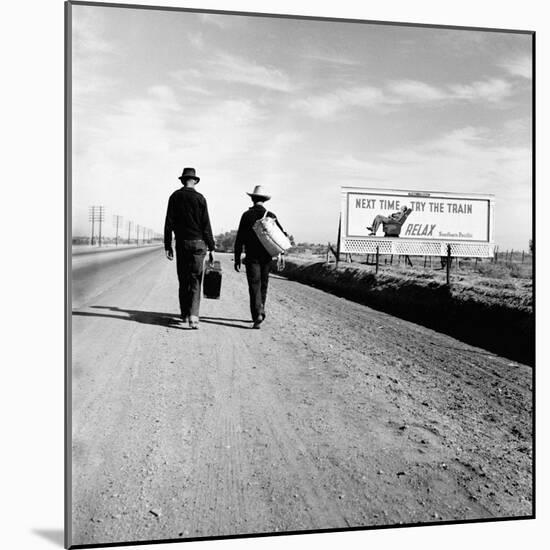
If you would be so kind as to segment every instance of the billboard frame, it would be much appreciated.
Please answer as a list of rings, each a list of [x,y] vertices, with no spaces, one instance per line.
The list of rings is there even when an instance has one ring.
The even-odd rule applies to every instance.
[[[447,256],[449,245],[452,257],[492,258],[495,252],[494,231],[494,212],[495,198],[493,194],[459,193],[432,191],[396,189],[384,189],[368,187],[341,186],[341,209],[338,245],[340,251],[344,253],[367,254],[376,253],[394,255],[419,256]],[[438,198],[450,200],[459,200],[482,201],[488,203],[487,230],[488,240],[432,239],[350,235],[349,230],[348,208],[350,196],[355,194],[367,195],[371,194],[392,196],[399,195],[414,198]]]

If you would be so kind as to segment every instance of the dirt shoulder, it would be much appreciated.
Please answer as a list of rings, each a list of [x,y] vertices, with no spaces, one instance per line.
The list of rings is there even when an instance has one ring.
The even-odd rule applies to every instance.
[[[532,281],[524,279],[499,280],[477,275],[458,273],[453,274],[450,289],[446,284],[443,273],[395,267],[380,270],[377,275],[373,267],[359,264],[342,263],[338,266],[317,260],[308,260],[292,256],[287,259],[283,274],[287,277],[319,288],[448,334],[466,342],[530,365],[534,365],[534,320],[532,298]]]

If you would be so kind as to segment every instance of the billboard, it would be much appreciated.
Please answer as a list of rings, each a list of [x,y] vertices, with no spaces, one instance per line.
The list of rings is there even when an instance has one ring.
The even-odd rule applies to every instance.
[[[434,254],[439,254],[439,249],[426,247],[422,248],[421,244],[426,242],[454,244],[455,251],[459,249],[458,244],[472,245],[463,250],[480,250],[485,252],[473,255],[491,255],[493,240],[493,227],[494,197],[490,195],[455,193],[431,191],[380,189],[368,188],[342,187],[341,230],[344,250],[349,249],[349,242],[355,243],[355,249],[359,241],[399,238],[401,249],[407,241],[416,243],[416,248],[409,247],[411,253],[428,254],[428,250],[434,250]]]

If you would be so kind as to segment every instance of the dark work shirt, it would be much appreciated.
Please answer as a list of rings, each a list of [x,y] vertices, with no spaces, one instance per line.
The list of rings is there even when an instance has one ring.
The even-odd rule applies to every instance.
[[[267,262],[271,260],[271,256],[262,245],[253,229],[253,225],[258,219],[262,218],[266,210],[262,205],[254,205],[242,214],[235,242],[234,251],[235,261],[240,263],[240,257],[244,246],[247,259],[255,260],[259,260],[263,262]],[[276,222],[280,229],[284,232],[274,213],[268,211],[267,216],[273,218]]]
[[[170,250],[172,245],[172,232],[175,234],[176,242],[184,240],[204,240],[209,250],[215,250],[215,245],[211,228],[206,200],[203,195],[198,192],[193,188],[182,187],[173,193],[169,198],[164,231],[164,245],[166,250]]]

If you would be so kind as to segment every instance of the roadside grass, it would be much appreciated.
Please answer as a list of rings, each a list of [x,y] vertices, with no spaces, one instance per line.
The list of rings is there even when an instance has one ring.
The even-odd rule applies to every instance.
[[[468,294],[468,298],[507,304],[511,306],[528,307],[532,306],[532,279],[533,271],[531,256],[526,257],[522,263],[520,254],[515,261],[501,261],[496,263],[487,259],[461,259],[452,261],[450,274],[452,294]],[[424,257],[410,257],[413,267],[406,264],[403,258],[394,257],[390,264],[390,256],[381,256],[379,262],[379,271],[375,278],[382,282],[395,278],[398,285],[400,279],[404,285],[414,283],[426,286],[430,282],[438,284],[446,284],[446,269],[437,257],[425,261]],[[340,269],[352,268],[367,273],[375,273],[375,266],[365,264],[366,256],[354,255],[351,261],[339,261]],[[323,262],[327,256],[315,256],[311,255],[292,255],[287,259],[301,263]],[[373,254],[368,261],[374,261]]]

